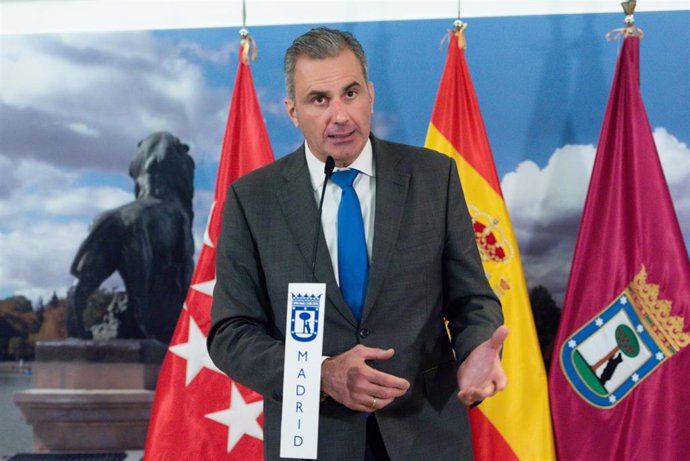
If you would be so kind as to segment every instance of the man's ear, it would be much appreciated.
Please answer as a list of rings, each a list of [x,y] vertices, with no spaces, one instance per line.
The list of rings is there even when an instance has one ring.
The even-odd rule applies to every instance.
[[[374,97],[375,95],[373,82],[369,81],[371,82],[368,82],[368,88],[370,97],[371,113],[373,113],[374,107]]]
[[[297,109],[295,104],[293,100],[285,97],[284,102],[288,115],[292,121],[295,127],[299,127],[299,124],[297,116]]]

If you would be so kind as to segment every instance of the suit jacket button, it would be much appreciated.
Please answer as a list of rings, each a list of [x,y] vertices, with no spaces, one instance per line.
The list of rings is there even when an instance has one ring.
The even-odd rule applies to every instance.
[[[358,333],[361,338],[365,338],[369,336],[369,330],[365,328],[361,328]]]

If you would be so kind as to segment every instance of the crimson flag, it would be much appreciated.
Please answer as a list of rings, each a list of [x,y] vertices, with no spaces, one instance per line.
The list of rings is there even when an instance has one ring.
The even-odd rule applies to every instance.
[[[247,55],[247,45],[243,41],[220,159],[213,205],[199,258],[180,318],[159,375],[145,449],[145,459],[150,460],[175,460],[230,459],[243,460],[263,459],[263,403],[260,395],[233,381],[214,366],[207,352],[206,338],[210,324],[210,313],[215,276],[216,241],[219,235],[226,191],[235,179],[259,167],[269,163],[274,159],[269,139],[257,99]]]
[[[686,347],[690,341],[690,263],[655,146],[639,89],[639,36],[629,27],[619,58],[605,115],[579,232],[554,353],[549,385],[558,457],[564,460],[612,460],[616,459],[663,460],[687,459],[690,449],[686,426],[690,416],[687,381],[690,376],[690,352]]]

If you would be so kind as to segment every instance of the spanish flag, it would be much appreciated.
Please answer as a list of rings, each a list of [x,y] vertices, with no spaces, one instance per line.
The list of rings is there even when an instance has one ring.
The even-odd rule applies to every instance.
[[[508,377],[508,386],[505,391],[485,401],[475,409],[469,410],[476,460],[536,460],[545,461],[555,459],[546,376],[532,315],[517,244],[500,186],[493,158],[464,54],[464,23],[451,36],[445,68],[442,76],[425,143],[427,147],[446,154],[455,159],[475,231],[475,236],[485,270],[492,287],[502,301],[506,325],[511,329],[503,350],[503,366]]]

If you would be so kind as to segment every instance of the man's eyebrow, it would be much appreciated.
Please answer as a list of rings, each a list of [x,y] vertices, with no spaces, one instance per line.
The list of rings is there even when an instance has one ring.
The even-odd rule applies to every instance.
[[[329,97],[329,91],[319,90],[310,90],[306,95],[306,99],[311,99],[317,97]],[[343,87],[343,92],[346,92],[350,90],[359,88],[362,86],[360,82],[357,81],[353,81],[347,85]]]
[[[344,87],[344,91],[349,91],[347,90],[355,89],[361,87],[361,83],[357,81],[354,81],[348,85]]]
[[[312,90],[307,93],[306,98],[309,99],[316,97],[327,97],[327,93],[326,91],[316,90]]]

